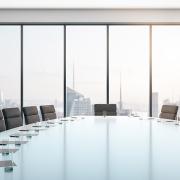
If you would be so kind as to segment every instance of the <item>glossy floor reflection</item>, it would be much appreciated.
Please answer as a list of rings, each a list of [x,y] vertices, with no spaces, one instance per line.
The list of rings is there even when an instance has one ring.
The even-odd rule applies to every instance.
[[[173,180],[180,180],[180,175],[179,171],[180,163],[180,159],[179,155],[180,149],[180,143],[179,139],[180,135],[180,126],[176,126],[174,122],[157,122],[157,120],[142,119],[129,117],[92,117],[83,118],[79,117],[74,120],[76,121],[67,121],[50,128],[48,130],[39,132],[39,136],[34,136],[28,143],[19,147],[19,151],[14,154],[12,158],[16,165],[12,172],[5,172],[3,168],[0,168],[0,180],[38,180],[40,179],[47,180],[117,180],[121,179],[126,180]],[[3,157],[4,159],[9,157]]]

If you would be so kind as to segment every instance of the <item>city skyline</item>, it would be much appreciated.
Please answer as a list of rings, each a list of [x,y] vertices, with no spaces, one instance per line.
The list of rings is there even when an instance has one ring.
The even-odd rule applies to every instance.
[[[144,25],[142,26],[115,26],[111,25],[109,28],[109,98],[110,103],[115,103],[122,109],[127,111],[144,112],[148,113],[149,105],[149,26]],[[24,26],[23,69],[23,91],[24,105],[32,101],[36,104],[47,101],[53,103],[63,106],[64,67],[63,60],[64,55],[63,26]],[[66,26],[67,43],[66,54],[66,86],[72,89],[83,95],[83,98],[79,98],[79,103],[84,97],[84,106],[92,105],[99,103],[106,103],[107,75],[107,51],[106,26],[95,26]],[[179,50],[179,42],[180,26],[153,26],[152,47],[153,52],[152,61],[152,87],[153,93],[158,93],[153,106],[156,106],[154,113],[159,112],[163,103],[179,104],[180,100],[179,88],[178,84],[180,63],[179,62],[180,57]],[[20,26],[1,26],[0,31],[0,46],[1,50],[0,57],[2,65],[0,76],[1,91],[3,91],[3,96],[9,105],[19,105],[21,93],[20,44]],[[74,109],[78,104],[78,97],[73,105]],[[176,66],[171,65],[176,63]],[[172,34],[177,36],[170,36]]]

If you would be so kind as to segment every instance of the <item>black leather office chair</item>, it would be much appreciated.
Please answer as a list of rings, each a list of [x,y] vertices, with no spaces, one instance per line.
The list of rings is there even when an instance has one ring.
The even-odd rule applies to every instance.
[[[55,105],[42,105],[44,106],[40,106],[40,108],[42,116],[42,120],[45,121],[55,119],[57,118],[56,113],[54,106]]]
[[[21,116],[21,112],[20,112],[19,108],[7,108],[2,110],[3,112],[4,117],[5,121],[7,131],[9,129],[10,129],[18,127],[23,125],[23,121]]]
[[[36,106],[30,106],[28,107],[23,107],[23,111],[25,120],[25,124],[30,124],[35,123],[40,121],[40,119],[37,108]]]
[[[6,130],[5,121],[4,122],[2,111],[0,111],[0,132],[2,132]]]
[[[94,110],[95,116],[101,116],[105,115],[110,116],[115,116],[117,115],[117,111],[116,104],[95,104],[94,106]]]
[[[175,120],[177,115],[178,110],[178,106],[174,105],[163,105],[161,111],[161,112],[159,116],[160,118],[169,119]]]

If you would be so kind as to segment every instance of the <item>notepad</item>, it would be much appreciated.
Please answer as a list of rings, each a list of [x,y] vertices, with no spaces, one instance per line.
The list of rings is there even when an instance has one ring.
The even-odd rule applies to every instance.
[[[21,129],[18,131],[27,132],[30,130],[28,129]]]
[[[15,134],[11,134],[10,137],[14,137],[27,136],[37,136],[39,134],[37,133],[13,133]]]
[[[14,153],[18,151],[18,149],[13,148],[15,149],[7,149],[9,148],[6,149],[2,148],[4,149],[0,149],[0,153],[5,154],[10,153]]]
[[[0,140],[0,145],[14,144],[17,145],[25,144],[29,141],[18,141],[20,140],[16,141],[12,140],[14,141],[10,140],[11,141],[6,140],[2,140],[1,142]]]
[[[31,127],[43,127],[40,125],[34,125]]]
[[[17,165],[13,162],[14,161],[9,160],[5,160],[7,161],[0,161],[0,167],[12,167]]]
[[[55,127],[56,125],[51,123],[47,123],[44,127],[49,127],[47,128],[51,127]]]
[[[43,127],[41,128],[36,128],[30,129],[33,131],[40,131],[47,130],[47,128]]]
[[[53,122],[46,122],[49,124],[56,124]]]
[[[61,119],[61,121],[69,121],[66,119]]]

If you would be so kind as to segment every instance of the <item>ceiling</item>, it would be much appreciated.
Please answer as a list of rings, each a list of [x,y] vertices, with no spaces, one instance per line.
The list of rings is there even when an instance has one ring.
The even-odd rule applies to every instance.
[[[35,8],[41,8],[64,9],[72,9],[76,8],[89,9],[122,9],[137,8],[135,9],[144,8],[171,8],[175,9],[180,8],[180,0],[1,0],[0,3],[0,8],[28,8],[28,9]]]

